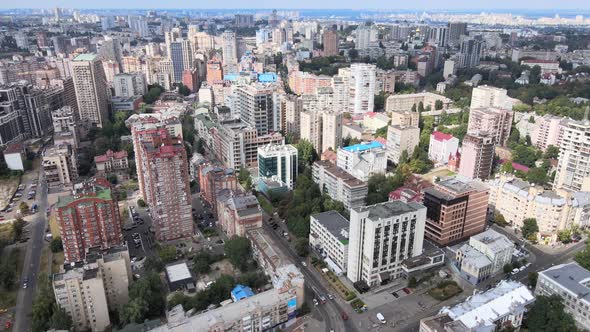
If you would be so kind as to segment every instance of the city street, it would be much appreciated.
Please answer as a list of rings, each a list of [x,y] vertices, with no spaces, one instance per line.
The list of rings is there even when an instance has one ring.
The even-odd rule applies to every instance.
[[[38,183],[37,192],[35,201],[38,205],[38,212],[31,216],[27,217],[28,223],[29,240],[26,245],[26,252],[24,261],[22,274],[17,282],[19,289],[15,314],[16,315],[13,331],[31,331],[31,321],[30,317],[32,304],[36,291],[38,273],[42,247],[45,244],[44,239],[47,220],[46,216],[47,200],[47,190],[46,185],[42,171],[33,171],[23,175],[23,182],[26,186],[25,190],[29,190],[31,183]],[[25,290],[22,287],[22,281],[25,277],[29,279],[28,286]]]
[[[301,264],[302,258],[297,255],[289,245],[285,238],[276,231],[272,229],[268,223],[268,215],[264,214],[263,219],[264,219],[263,226],[279,246],[281,251],[291,259],[304,275],[306,286],[306,298],[308,303],[312,309],[312,314],[317,309],[321,313],[321,317],[325,322],[326,331],[358,331],[353,323],[354,319],[349,312],[353,308],[345,303],[340,305],[338,297],[334,300],[327,300],[325,304],[321,304],[314,307],[311,301],[315,295],[310,287],[317,289],[324,296],[329,293],[333,293],[332,290],[325,288],[320,279],[312,269],[305,267]],[[346,312],[351,319],[345,321],[340,317],[343,312]],[[350,310],[343,310],[342,305],[348,305]]]

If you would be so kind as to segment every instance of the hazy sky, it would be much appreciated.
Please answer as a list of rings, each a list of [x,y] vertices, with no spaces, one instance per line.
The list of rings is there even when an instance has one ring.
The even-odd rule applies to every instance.
[[[239,0],[88,0],[20,0],[16,1],[6,0],[0,0],[0,8],[47,8],[56,6],[70,8],[184,8],[199,9],[268,8],[290,8],[323,9],[337,8],[348,9],[450,9],[541,9],[545,10],[558,9],[590,9],[590,0],[496,0],[492,1],[488,0],[414,0],[410,1],[388,0],[261,0],[251,0],[247,1]]]

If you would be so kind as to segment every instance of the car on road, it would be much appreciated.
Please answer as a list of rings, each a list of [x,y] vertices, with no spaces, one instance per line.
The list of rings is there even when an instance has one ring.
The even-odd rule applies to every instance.
[[[344,321],[348,320],[349,317],[348,316],[344,311],[343,313],[342,311],[341,316]]]
[[[318,306],[319,304],[318,300],[314,298],[313,301],[314,306]]]
[[[28,277],[25,277],[23,281],[23,289],[26,289],[28,286],[28,281],[29,281]]]
[[[392,294],[396,299],[399,298],[399,294],[396,292],[392,292]]]
[[[330,300],[334,300],[334,296],[332,294],[328,293],[327,295]]]
[[[406,287],[402,289],[404,290],[403,291],[407,294],[411,294],[411,289],[410,289]]]
[[[301,264],[302,266],[307,267],[307,265],[305,261],[302,261]]]
[[[133,239],[140,239],[140,234],[138,233],[133,233],[132,236]]]
[[[512,270],[511,274],[514,275],[518,273],[520,271],[518,270],[520,269],[516,268]]]
[[[381,313],[377,313],[376,316],[380,322],[381,324],[385,324],[387,323],[384,317]]]
[[[522,266],[519,268],[519,272],[524,271],[527,267],[526,266]]]

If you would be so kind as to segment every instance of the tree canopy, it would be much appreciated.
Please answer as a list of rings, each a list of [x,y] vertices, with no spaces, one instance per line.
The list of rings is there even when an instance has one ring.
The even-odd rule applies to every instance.
[[[523,325],[530,331],[541,332],[566,331],[578,331],[575,324],[574,320],[571,315],[565,312],[561,298],[555,295],[549,297],[540,295],[542,296],[537,296],[535,301],[529,310]]]
[[[530,239],[535,236],[539,229],[537,222],[535,218],[528,218],[523,220],[523,226],[521,227],[522,237],[526,239]]]

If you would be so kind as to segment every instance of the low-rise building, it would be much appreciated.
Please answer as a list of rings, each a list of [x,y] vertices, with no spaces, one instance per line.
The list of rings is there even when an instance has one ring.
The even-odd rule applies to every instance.
[[[244,236],[248,230],[262,227],[262,210],[256,197],[251,194],[240,193],[225,189],[218,194],[217,205],[217,210],[218,222],[222,229],[230,238],[235,235],[240,236]]]
[[[194,292],[196,291],[196,284],[195,279],[190,270],[186,262],[182,261],[183,262],[177,262],[166,265],[165,270],[166,279],[170,292],[179,291],[179,290],[183,291]]]
[[[458,150],[459,140],[452,135],[443,133],[438,131],[436,131],[431,134],[430,138],[428,154],[430,160],[431,160],[436,164],[447,164],[450,157],[455,155]]]
[[[375,174],[385,174],[387,165],[386,149],[384,145],[376,141],[371,141],[373,142],[362,144],[364,143],[348,146],[343,148],[339,148],[337,152],[337,166],[341,168],[359,180],[364,181],[368,181],[369,177]]]
[[[537,233],[538,241],[544,244],[552,244],[558,241],[558,233],[573,226],[584,227],[588,225],[590,218],[590,192],[582,191],[573,192],[565,190],[546,190],[543,186],[532,184],[509,175],[502,175],[487,182],[490,189],[489,204],[491,209],[503,216],[507,222],[516,227],[520,228],[526,218],[535,218],[539,229]]]
[[[543,271],[539,272],[536,287],[534,292],[536,296],[550,296],[554,295],[560,297],[563,302],[565,311],[572,315],[578,327],[586,330],[590,329],[590,315],[589,311],[590,305],[590,286],[588,282],[590,279],[590,272],[576,263],[567,263],[553,266]]]
[[[26,158],[26,152],[23,143],[12,143],[14,144],[9,144],[6,148],[3,153],[4,158],[7,168],[11,170],[17,170],[24,171],[25,169],[23,162]]]
[[[128,179],[129,175],[129,170],[128,155],[126,150],[115,152],[109,149],[105,154],[94,157],[94,161],[97,169],[97,175],[106,177],[110,175],[116,175],[119,180],[124,180]]]
[[[217,196],[220,190],[225,189],[236,191],[238,190],[237,185],[237,178],[234,170],[208,164],[203,164],[200,166],[199,179],[199,188],[200,188],[202,197],[211,205],[214,212],[217,210]]]
[[[359,180],[351,175],[341,168],[328,161],[317,161],[313,163],[312,174],[314,182],[317,183],[322,191],[327,193],[329,197],[344,204],[345,208],[358,207],[363,206],[368,192],[368,186],[367,182]]]
[[[42,161],[42,165],[48,186],[50,187],[71,186],[78,179],[77,158],[75,149],[70,145],[63,144],[65,145],[53,146],[46,149],[43,154]]]
[[[386,101],[386,112],[399,111],[406,111],[411,109],[415,106],[418,108],[421,103],[426,110],[429,106],[431,110],[440,109],[436,107],[437,105],[437,101],[442,104],[442,109],[449,109],[452,103],[452,100],[444,96],[429,92],[420,92],[422,93],[404,94],[395,94],[388,97]]]
[[[471,237],[468,244],[465,244],[458,248],[455,257],[457,266],[460,270],[463,277],[472,284],[476,284],[487,279],[502,270],[505,265],[511,262],[514,245],[507,237],[491,229]]]
[[[520,328],[524,314],[529,306],[535,301],[533,294],[521,282],[502,280],[496,287],[485,292],[476,294],[470,297],[464,302],[452,307],[444,307],[438,315],[420,320],[420,332],[427,332],[448,331],[459,332],[492,331],[498,330],[506,326],[511,326],[517,330]]]
[[[348,260],[349,226],[349,221],[336,211],[328,211],[310,216],[310,229],[309,242],[312,247],[318,250],[330,268],[338,275],[346,272]]]

